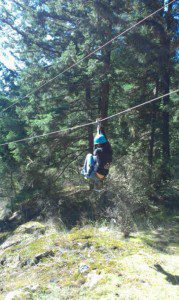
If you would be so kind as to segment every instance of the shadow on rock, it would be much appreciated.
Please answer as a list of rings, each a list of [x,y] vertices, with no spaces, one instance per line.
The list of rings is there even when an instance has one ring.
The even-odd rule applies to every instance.
[[[157,271],[165,275],[166,275],[166,280],[170,283],[174,285],[179,285],[179,276],[170,274],[170,273],[164,270],[161,266],[162,265],[156,264],[154,266]]]

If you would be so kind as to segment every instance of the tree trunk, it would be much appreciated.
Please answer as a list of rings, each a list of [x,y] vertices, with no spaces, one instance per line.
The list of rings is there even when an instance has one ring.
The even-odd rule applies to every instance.
[[[152,176],[153,172],[152,171],[154,159],[154,148],[155,140],[156,122],[156,103],[152,103],[151,121],[151,129],[149,145],[148,161],[149,163],[149,176],[150,180],[152,180]],[[154,93],[154,97],[157,97],[158,95],[158,82],[156,82],[156,87]]]
[[[91,98],[91,84],[89,79],[87,79],[86,82],[85,90],[86,94],[86,100],[87,116],[90,118],[88,119],[92,119],[92,115]],[[91,125],[87,127],[88,133],[88,144],[89,152],[92,153],[93,153],[93,125]]]
[[[103,74],[103,78],[101,79],[100,90],[100,97],[98,105],[99,113],[99,114],[101,118],[105,118],[108,116],[109,96],[110,91],[109,74],[110,69],[111,51],[111,44],[108,45],[101,49],[100,54],[100,61],[102,61],[103,65],[101,72]],[[112,3],[112,1],[110,0],[106,0],[108,1],[97,1],[95,2],[97,14],[98,14],[98,19],[97,32],[99,33],[99,37],[101,41],[101,44],[103,44],[110,40],[112,36],[113,22],[112,24],[113,16],[110,11],[110,7]],[[107,130],[107,121],[103,121],[103,127],[104,125],[106,132]]]
[[[11,210],[15,209],[14,208],[15,203],[14,202],[14,197],[18,196],[17,195],[16,188],[13,176],[13,172],[11,171],[10,170],[10,174],[11,186],[12,194],[15,194],[11,196]]]
[[[111,50],[107,48],[102,51],[103,53],[103,58],[104,62],[103,73],[105,74],[103,79],[102,80],[100,88],[100,95],[99,108],[100,116],[102,119],[107,117],[108,115],[109,96],[110,90],[109,76],[110,62]],[[105,128],[107,129],[107,120],[103,122]]]
[[[162,154],[163,158],[162,167],[162,180],[164,181],[170,179],[171,174],[170,173],[170,121],[169,110],[170,98],[171,97],[167,96],[163,98],[163,106],[164,104],[162,115]],[[170,32],[173,18],[171,13],[172,11],[172,5],[170,5],[167,12],[165,17],[166,21],[167,31],[165,32],[165,36],[161,38],[162,42],[162,46],[164,50],[162,62],[163,63],[162,68],[162,78],[161,86],[163,94],[169,93],[170,89],[170,76],[171,62],[170,58],[171,54],[171,41]]]
[[[162,178],[164,181],[170,178],[170,130],[169,125],[170,127],[169,121],[170,123],[169,110],[168,112],[169,106],[170,98],[171,97],[167,96],[163,99],[163,102],[164,106],[162,116],[163,120],[162,127],[162,152],[163,156],[162,169]],[[164,93],[168,93],[169,91],[169,84],[170,86],[169,79],[169,74],[165,73],[167,74],[164,74],[164,79],[163,84],[164,82],[164,90],[163,88]]]

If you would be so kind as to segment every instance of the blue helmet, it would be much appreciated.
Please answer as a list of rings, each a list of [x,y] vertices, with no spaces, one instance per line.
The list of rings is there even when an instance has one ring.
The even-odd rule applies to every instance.
[[[103,144],[107,142],[107,140],[103,134],[97,134],[94,139],[94,145],[99,144]]]

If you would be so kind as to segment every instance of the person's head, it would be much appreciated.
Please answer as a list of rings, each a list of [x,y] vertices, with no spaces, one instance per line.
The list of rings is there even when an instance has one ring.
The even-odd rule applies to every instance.
[[[99,133],[95,136],[94,141],[95,148],[97,144],[99,146],[97,147],[102,147],[106,142],[107,144],[107,139],[106,138],[103,134],[99,134]]]
[[[104,144],[95,144],[95,149],[98,148],[102,148]]]

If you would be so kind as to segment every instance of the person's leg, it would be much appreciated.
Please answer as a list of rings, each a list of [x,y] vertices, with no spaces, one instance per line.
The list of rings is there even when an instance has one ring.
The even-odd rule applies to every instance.
[[[98,167],[97,158],[96,156],[93,156],[94,166],[94,172],[96,173]]]
[[[93,158],[93,155],[89,153],[90,154],[86,154],[88,155],[86,156],[83,168],[81,172],[81,174],[88,178],[92,178],[93,177],[94,169],[95,162]]]

